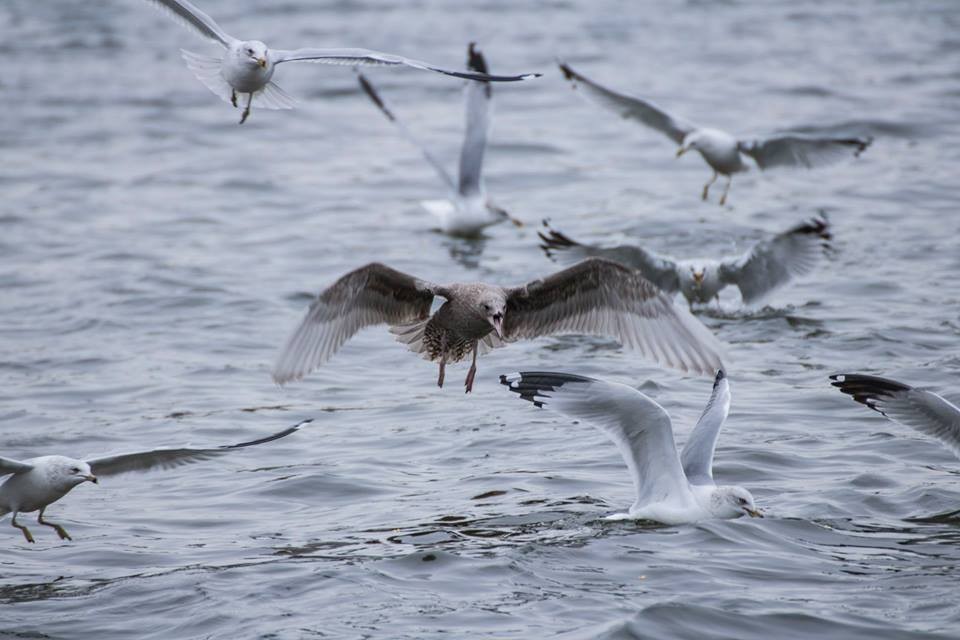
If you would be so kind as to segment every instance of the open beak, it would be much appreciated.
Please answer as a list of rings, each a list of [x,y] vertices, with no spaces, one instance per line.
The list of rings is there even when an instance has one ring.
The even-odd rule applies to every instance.
[[[753,518],[764,518],[762,512],[756,509],[744,508],[744,512]]]
[[[499,338],[503,339],[504,336],[503,331],[503,318],[502,314],[497,314],[493,316],[493,326],[495,331]]]
[[[265,58],[257,58],[256,60],[260,67],[262,68],[266,68],[267,66],[267,59]]]
[[[95,484],[99,484],[98,478],[94,475],[90,474],[92,475],[89,475],[85,476],[85,479]]]
[[[684,147],[680,147],[677,151],[676,153],[676,157],[678,158],[682,156],[687,150],[688,149]]]

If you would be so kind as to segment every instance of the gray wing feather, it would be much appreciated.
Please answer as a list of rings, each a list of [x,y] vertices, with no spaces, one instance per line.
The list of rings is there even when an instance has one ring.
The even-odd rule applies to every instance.
[[[447,188],[451,195],[456,194],[456,187],[452,178],[443,167],[442,163],[396,116],[370,82],[360,71],[356,69],[356,74],[361,87],[368,97],[398,130],[404,138],[419,150],[428,163],[432,166]]]
[[[723,367],[721,345],[702,324],[636,271],[614,262],[598,258],[590,258],[550,276],[507,291],[508,296],[504,324],[505,337],[508,341],[560,333],[575,333],[603,335],[615,338],[625,346],[637,350],[661,364],[684,371],[708,375]]]
[[[938,440],[960,458],[960,408],[935,393],[912,387],[894,380],[861,374],[839,374],[830,376],[832,385],[855,400],[897,422]]]
[[[669,293],[677,292],[680,287],[675,262],[669,259],[637,246],[629,245],[622,245],[614,247],[605,247],[583,244],[550,227],[545,220],[546,233],[538,231],[541,242],[540,247],[550,259],[556,259],[563,264],[571,264],[589,257],[598,257],[607,259],[637,270],[662,290]]]
[[[719,266],[720,281],[739,287],[744,303],[750,304],[758,301],[792,279],[810,273],[828,250],[831,237],[829,222],[824,218],[814,218],[768,240],[760,242],[740,257],[723,261]]]
[[[301,378],[331,357],[347,340],[364,327],[385,323],[393,326],[428,317],[436,286],[378,263],[372,263],[345,275],[318,296],[280,354],[272,374],[278,385]]]
[[[294,432],[313,420],[306,420],[272,435],[252,441],[210,448],[166,448],[106,456],[87,460],[95,476],[107,476],[136,471],[144,471],[156,469],[170,469],[220,456],[234,449],[258,445],[282,438]]]
[[[664,134],[676,143],[681,144],[685,136],[696,128],[691,122],[670,115],[651,102],[619,93],[604,87],[576,72],[567,64],[559,62],[559,66],[565,78],[571,82],[575,88],[582,86],[586,96],[600,106],[617,114],[626,119],[635,120]]]
[[[302,48],[294,50],[273,50],[273,58],[275,63],[295,61],[304,61],[325,64],[342,65],[407,66],[418,69],[431,71],[451,76],[473,80],[492,81],[519,81],[537,77],[541,74],[525,74],[510,76],[491,75],[482,73],[451,70],[429,63],[396,55],[360,48]]]
[[[33,469],[33,465],[4,457],[0,457],[0,476],[27,472]]]
[[[459,191],[462,196],[467,197],[483,193],[482,167],[490,125],[490,104],[492,96],[492,88],[489,82],[468,82],[464,90],[466,117],[464,139],[459,160]],[[485,59],[474,43],[469,43],[467,67],[471,70],[486,74],[488,69]]]
[[[871,138],[818,136],[802,134],[784,134],[765,138],[759,138],[739,141],[738,145],[741,152],[754,158],[759,168],[763,169],[787,166],[795,166],[811,168],[832,163],[851,155],[858,157],[872,142]]]
[[[202,35],[226,47],[230,46],[236,39],[229,35],[209,16],[187,0],[147,0],[150,4],[166,10],[181,23],[193,28]]]
[[[731,401],[729,385],[725,372],[721,369],[716,376],[711,396],[701,416],[689,437],[680,457],[684,472],[689,482],[695,485],[713,485],[712,463],[719,432],[728,415]]]

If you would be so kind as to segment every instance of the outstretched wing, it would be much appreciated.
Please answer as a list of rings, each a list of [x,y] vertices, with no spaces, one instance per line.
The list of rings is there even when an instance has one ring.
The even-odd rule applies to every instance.
[[[544,221],[546,232],[538,231],[541,242],[540,247],[548,257],[564,264],[571,264],[589,257],[598,257],[607,259],[637,270],[660,289],[669,293],[673,293],[679,290],[679,280],[676,269],[676,263],[668,258],[661,256],[637,246],[629,245],[622,245],[614,247],[603,247],[583,244],[550,227],[548,223]]]
[[[107,476],[136,471],[145,471],[155,469],[169,469],[209,459],[227,453],[231,450],[267,443],[284,437],[296,431],[313,420],[305,420],[282,431],[263,438],[247,442],[210,448],[168,448],[121,454],[86,460],[95,476]]]
[[[272,373],[274,381],[280,384],[301,378],[331,357],[347,340],[364,327],[385,323],[392,325],[402,324],[428,317],[436,286],[378,263],[372,263],[347,274],[321,293],[311,305],[306,315],[281,352]]]
[[[758,138],[738,141],[738,146],[741,152],[754,158],[760,169],[787,166],[798,166],[808,168],[832,163],[851,155],[858,157],[872,142],[871,138],[818,136],[802,134],[784,134],[763,138]]]
[[[580,333],[610,336],[664,365],[686,371],[707,375],[723,367],[720,344],[699,321],[636,271],[614,262],[598,258],[590,258],[550,276],[507,291],[507,304],[504,322],[505,337],[508,341],[560,333]]]
[[[557,62],[565,78],[573,84],[574,88],[582,86],[586,97],[600,106],[619,115],[623,118],[637,121],[664,134],[676,143],[681,144],[685,136],[696,128],[693,124],[681,118],[672,116],[651,102],[619,93],[604,87],[576,72],[568,65],[562,62]]]
[[[859,402],[892,420],[938,440],[953,452],[956,456],[960,458],[960,408],[935,393],[912,387],[890,379],[860,374],[838,374],[830,376],[833,385]]]
[[[636,507],[688,491],[676,450],[669,416],[659,404],[640,392],[628,386],[570,374],[551,372],[520,372],[501,376],[501,383],[533,404],[591,424],[607,435],[617,446],[631,474],[637,494]]]
[[[166,10],[178,21],[194,29],[205,37],[226,47],[237,40],[229,35],[209,16],[187,0],[146,0],[152,4]]]
[[[680,458],[687,480],[694,485],[713,485],[712,463],[719,432],[729,412],[731,400],[728,380],[724,371],[719,369],[715,379],[711,396],[698,422],[691,433],[682,451]]]
[[[0,457],[0,476],[27,472],[33,469],[33,465],[8,458]]]
[[[464,97],[466,112],[465,133],[459,161],[459,191],[462,196],[467,197],[483,193],[482,166],[490,125],[490,103],[492,96],[492,88],[489,82],[468,82],[464,90]],[[488,74],[488,67],[482,53],[475,47],[475,43],[469,43],[467,65],[469,69],[484,74]]]
[[[754,303],[794,278],[810,273],[828,249],[831,238],[829,223],[825,218],[814,218],[772,238],[757,244],[741,257],[725,260],[720,264],[719,271],[721,281],[738,286],[745,304]]]
[[[423,156],[437,173],[451,194],[456,193],[456,187],[453,180],[444,168],[440,160],[400,121],[375,89],[372,84],[359,70],[355,70],[360,86],[371,100],[386,117],[391,122],[395,125],[403,137],[414,146],[418,148]]]
[[[406,66],[472,80],[491,81],[518,81],[530,79],[542,75],[537,73],[508,76],[490,75],[483,73],[452,70],[425,62],[391,54],[360,48],[303,48],[294,50],[272,50],[272,58],[275,64],[293,61],[305,61],[325,64],[344,65]]]

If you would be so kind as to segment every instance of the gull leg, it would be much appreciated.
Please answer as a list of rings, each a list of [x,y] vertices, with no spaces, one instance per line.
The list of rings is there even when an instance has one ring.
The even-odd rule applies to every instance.
[[[711,179],[704,185],[702,193],[702,200],[706,201],[708,197],[708,192],[710,187],[714,184],[718,177],[718,174],[715,170]]]
[[[472,361],[465,382],[465,393],[471,393],[474,381],[477,368],[476,367],[476,360],[478,352],[478,343],[475,343],[473,348]]]
[[[18,514],[18,512],[14,512],[11,522],[12,526],[21,530],[26,539],[30,543],[34,543],[35,541],[32,535],[27,527],[19,524],[16,521],[16,517]]]
[[[58,534],[61,540],[73,540],[70,536],[66,531],[61,525],[46,521],[43,518],[45,507],[40,510],[38,518],[38,523],[47,526],[52,527]]]
[[[250,110],[253,96],[252,92],[248,94],[248,98],[240,121],[240,125],[244,123],[250,114]]]
[[[442,388],[445,376],[446,354],[444,353],[440,360],[439,365],[438,387]]]
[[[722,207],[726,202],[726,199],[729,192],[732,181],[732,174],[727,177],[727,182],[723,193],[719,202]]]
[[[237,108],[238,105],[236,92],[233,88],[231,91],[231,103],[234,108]]]

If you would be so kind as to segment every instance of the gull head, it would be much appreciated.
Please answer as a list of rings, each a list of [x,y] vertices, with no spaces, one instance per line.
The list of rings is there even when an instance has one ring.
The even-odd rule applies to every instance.
[[[503,338],[504,334],[503,324],[506,311],[506,300],[505,296],[502,292],[492,291],[483,292],[477,299],[476,308],[480,314],[491,326],[496,333],[498,337]]]
[[[705,268],[698,269],[691,267],[692,276],[694,285],[695,288],[699,289],[702,285],[704,280],[705,274]]]
[[[51,456],[48,460],[48,477],[52,483],[62,490],[67,491],[85,482],[90,482],[98,484],[98,479],[93,473],[88,463],[83,461],[62,456]]]
[[[235,49],[235,54],[238,59],[248,65],[265,69],[268,65],[268,51],[267,47],[262,41],[252,40],[239,43]]]
[[[711,510],[717,518],[736,518],[745,514],[751,517],[763,517],[762,513],[756,507],[752,494],[744,488],[739,486],[725,486],[716,488],[711,498]]]

